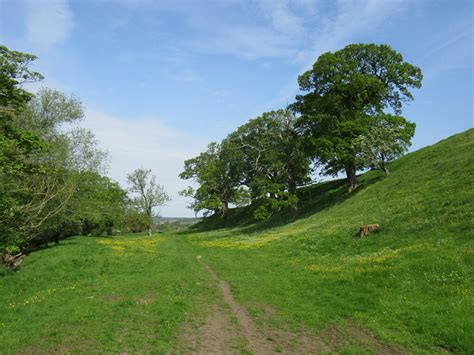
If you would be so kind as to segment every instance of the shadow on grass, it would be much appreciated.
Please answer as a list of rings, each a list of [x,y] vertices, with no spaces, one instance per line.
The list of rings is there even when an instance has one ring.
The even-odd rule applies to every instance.
[[[371,171],[359,176],[359,187],[354,191],[350,193],[347,190],[347,186],[346,179],[333,180],[319,183],[298,189],[298,211],[286,210],[276,213],[267,220],[259,221],[254,219],[253,214],[258,206],[248,206],[231,209],[226,217],[214,216],[209,217],[185,230],[178,233],[184,235],[199,232],[213,231],[225,229],[239,229],[234,232],[238,234],[244,233],[249,234],[259,233],[266,230],[284,225],[313,215],[323,210],[334,206],[340,204],[356,195],[369,186],[381,180],[384,176],[379,172]]]

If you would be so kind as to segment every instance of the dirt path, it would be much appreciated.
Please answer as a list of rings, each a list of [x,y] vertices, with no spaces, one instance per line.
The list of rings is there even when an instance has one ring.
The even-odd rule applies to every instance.
[[[276,352],[272,345],[259,330],[254,320],[250,317],[245,308],[236,301],[227,282],[219,278],[215,271],[198,256],[197,258],[200,263],[204,265],[213,278],[218,284],[225,303],[229,306],[232,316],[236,318],[235,330],[237,334],[241,334],[247,343],[248,350],[255,354],[272,354]]]
[[[215,354],[234,354],[238,353],[269,354],[317,354],[335,352],[346,347],[355,346],[355,349],[364,349],[379,354],[406,354],[401,348],[388,346],[377,341],[373,335],[363,330],[350,322],[341,330],[330,325],[317,336],[312,335],[304,328],[294,331],[287,331],[272,329],[265,325],[260,329],[245,308],[235,300],[228,282],[221,280],[217,274],[199,255],[197,260],[209,273],[218,287],[223,300],[222,304],[214,304],[210,306],[210,311],[206,319],[200,319],[190,323],[183,331],[180,341],[181,348],[174,351],[180,353]]]
[[[211,312],[206,319],[202,319],[194,322],[192,327],[188,323],[188,328],[184,330],[180,344],[186,348],[177,351],[181,353],[214,354],[234,354],[238,353],[269,354],[281,353],[286,354],[302,353],[306,354],[319,353],[325,353],[331,350],[325,343],[312,337],[304,331],[294,333],[290,332],[272,330],[266,326],[260,329],[244,307],[236,301],[227,282],[219,278],[217,274],[199,255],[197,260],[209,273],[218,287],[223,300],[222,304],[215,304],[210,307]]]

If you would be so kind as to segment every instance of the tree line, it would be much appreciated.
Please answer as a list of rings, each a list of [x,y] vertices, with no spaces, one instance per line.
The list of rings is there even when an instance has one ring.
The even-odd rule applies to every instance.
[[[357,172],[367,169],[379,169],[389,175],[388,163],[404,154],[410,145],[415,131],[415,124],[401,116],[403,105],[413,100],[412,88],[420,88],[422,83],[422,72],[419,68],[405,61],[402,56],[388,45],[364,44],[351,44],[340,50],[321,55],[309,70],[298,76],[298,83],[301,94],[296,96],[295,101],[283,109],[266,112],[242,125],[220,142],[210,142],[206,151],[191,159],[186,160],[180,178],[193,181],[195,185],[181,191],[182,195],[193,198],[190,206],[195,212],[204,211],[204,215],[214,214],[225,216],[230,206],[255,205],[255,218],[263,219],[282,209],[296,210],[298,205],[297,187],[313,182],[315,171],[325,176],[336,176],[341,173],[346,174],[348,192],[357,189]]]
[[[112,234],[118,230],[135,232],[147,230],[150,235],[153,227],[153,209],[170,199],[161,185],[157,184],[150,170],[138,169],[127,176],[130,187],[128,192],[106,176],[108,154],[101,149],[93,133],[77,124],[84,118],[84,109],[79,99],[55,90],[44,88],[33,94],[24,88],[24,84],[36,82],[44,79],[41,74],[29,69],[36,56],[12,50],[0,45],[0,254],[13,254],[73,235],[93,235]]]

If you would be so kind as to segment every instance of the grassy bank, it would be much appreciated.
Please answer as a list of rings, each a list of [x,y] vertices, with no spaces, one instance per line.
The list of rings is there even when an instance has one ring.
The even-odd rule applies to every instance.
[[[200,225],[201,231],[195,231],[187,235],[192,244],[208,259],[215,270],[232,285],[238,299],[256,314],[270,306],[275,310],[279,324],[296,328],[303,325],[315,332],[320,332],[332,324],[344,325],[349,321],[364,327],[386,342],[399,344],[404,350],[429,352],[447,350],[470,353],[474,348],[474,300],[473,296],[474,236],[474,130],[470,130],[434,145],[408,155],[392,164],[390,176],[384,177],[378,172],[369,172],[360,178],[361,188],[355,193],[347,195],[343,181],[329,182],[304,190],[302,201],[302,216],[290,223],[279,215],[272,221],[254,224],[249,220],[250,210],[238,210],[227,220],[212,220]],[[359,240],[353,237],[360,225],[378,222],[381,226],[380,232]],[[213,230],[205,231],[211,225]]]
[[[107,238],[77,237],[63,242],[58,246],[31,253],[17,272],[0,270],[0,352],[36,351],[127,352],[148,351],[164,353],[177,348],[183,326],[188,320],[207,316],[212,306],[223,300],[205,265],[213,269],[219,278],[229,283],[234,299],[247,309],[260,328],[318,337],[335,353],[385,352],[384,350],[430,353],[448,351],[471,354],[474,348],[474,227],[473,223],[474,129],[410,154],[390,165],[391,174],[385,178],[378,172],[369,172],[360,177],[360,187],[355,193],[347,194],[344,181],[331,181],[301,190],[301,203],[299,216],[276,216],[268,221],[254,224],[250,208],[234,210],[227,219],[209,219],[185,232],[147,237],[131,235]],[[353,237],[360,226],[368,223],[380,223],[381,230],[362,239]],[[245,341],[236,351],[246,351]],[[199,254],[204,263],[196,261]]]

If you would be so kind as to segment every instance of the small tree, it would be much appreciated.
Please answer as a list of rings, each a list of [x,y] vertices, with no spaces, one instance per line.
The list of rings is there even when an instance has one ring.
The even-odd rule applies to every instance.
[[[153,209],[162,205],[171,200],[170,196],[164,191],[164,187],[156,183],[156,176],[151,174],[151,170],[140,168],[142,169],[137,169],[132,173],[127,176],[127,180],[130,185],[130,192],[137,195],[133,199],[137,207],[147,216],[148,222],[147,230],[148,232],[148,236],[151,236],[153,224]]]
[[[365,166],[375,169],[380,169],[384,171],[385,175],[389,175],[387,163],[403,155],[411,144],[411,140],[415,131],[415,123],[408,122],[404,117],[387,114],[381,114],[374,117],[373,126],[368,134],[360,136],[353,142],[357,147],[358,154],[357,158],[359,164]]]

